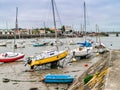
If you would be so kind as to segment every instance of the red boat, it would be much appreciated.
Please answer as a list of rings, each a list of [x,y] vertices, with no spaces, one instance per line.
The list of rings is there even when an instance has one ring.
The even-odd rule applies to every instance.
[[[0,54],[0,62],[4,62],[5,63],[9,62],[13,62],[20,59],[24,58],[25,55],[21,53],[8,52],[7,52]]]

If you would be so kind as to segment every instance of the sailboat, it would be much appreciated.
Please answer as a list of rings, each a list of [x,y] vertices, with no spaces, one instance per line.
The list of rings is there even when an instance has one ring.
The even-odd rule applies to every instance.
[[[57,44],[56,46],[57,50],[50,50],[44,51],[40,54],[36,56],[30,57],[29,56],[26,64],[30,64],[29,65],[31,68],[31,70],[34,70],[34,66],[38,66],[46,64],[51,63],[51,66],[54,62],[54,64],[58,62],[60,60],[64,58],[68,55],[68,50],[67,49],[65,50],[59,50]],[[55,36],[57,41],[57,34],[56,29],[57,31],[56,26],[55,14],[54,9],[54,4],[53,0],[51,0],[53,13],[54,26],[55,30]]]
[[[24,58],[25,55],[24,54],[15,52],[15,46],[16,48],[15,41],[16,37],[15,32],[14,30],[14,37],[15,35],[14,42],[14,51],[12,52],[5,52],[0,54],[0,62],[5,62],[5,63],[9,62],[13,62],[20,59]],[[15,27],[17,28],[15,28],[17,31],[18,27],[17,20],[17,16],[18,8],[16,8],[16,23]]]
[[[94,45],[94,51],[97,53],[101,53],[101,54],[109,50],[106,48],[106,47],[101,41],[99,33],[101,33],[99,31],[99,27],[96,23],[96,34],[97,32],[96,39],[96,43]]]
[[[84,35],[85,41],[83,43],[79,43],[80,46],[79,47],[72,50],[73,55],[73,59],[74,57],[75,59],[79,57],[79,58],[83,57],[87,57],[87,56],[91,55],[91,54],[93,50],[92,43],[91,42],[86,40],[86,6],[84,1],[84,27],[85,37]]]
[[[14,43],[16,49],[19,48],[25,48],[25,43],[24,45],[25,41],[21,40],[20,42],[20,39],[18,43],[18,41]],[[17,19],[17,18],[16,19],[16,23],[17,25],[16,26],[18,31],[18,20]],[[19,16],[18,15],[18,7],[17,10],[16,17],[17,17]],[[19,40],[20,38],[20,32],[19,34]],[[15,34],[15,39],[16,37],[16,32]]]
[[[32,44],[34,46],[32,47],[37,47],[46,46],[50,43],[49,42],[41,41],[37,40],[36,42]]]

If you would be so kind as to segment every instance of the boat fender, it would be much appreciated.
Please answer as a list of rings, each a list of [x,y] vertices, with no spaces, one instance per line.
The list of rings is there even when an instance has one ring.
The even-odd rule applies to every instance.
[[[74,62],[78,61],[74,58],[72,58],[72,61]]]
[[[88,64],[84,64],[85,67],[88,67]]]
[[[44,81],[45,79],[46,78],[41,78],[41,81]]]
[[[99,54],[100,53],[96,53],[97,57]]]

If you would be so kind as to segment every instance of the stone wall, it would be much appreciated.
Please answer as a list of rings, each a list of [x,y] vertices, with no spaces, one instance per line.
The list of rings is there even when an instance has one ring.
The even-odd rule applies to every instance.
[[[110,52],[106,53],[102,55],[102,59],[101,59],[93,65],[86,70],[79,78],[74,81],[72,85],[67,89],[70,90],[88,90],[90,89],[85,89],[86,87],[84,84],[84,79],[86,76],[87,75],[93,75],[98,72],[102,72],[102,70],[103,70],[110,65],[108,65],[109,63],[110,58],[109,57],[110,53],[108,53]]]

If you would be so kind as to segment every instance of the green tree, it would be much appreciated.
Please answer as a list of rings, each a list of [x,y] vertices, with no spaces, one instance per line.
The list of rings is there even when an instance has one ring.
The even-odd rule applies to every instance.
[[[35,28],[37,29],[33,29],[33,34],[39,34],[40,32],[39,33],[39,28]]]

